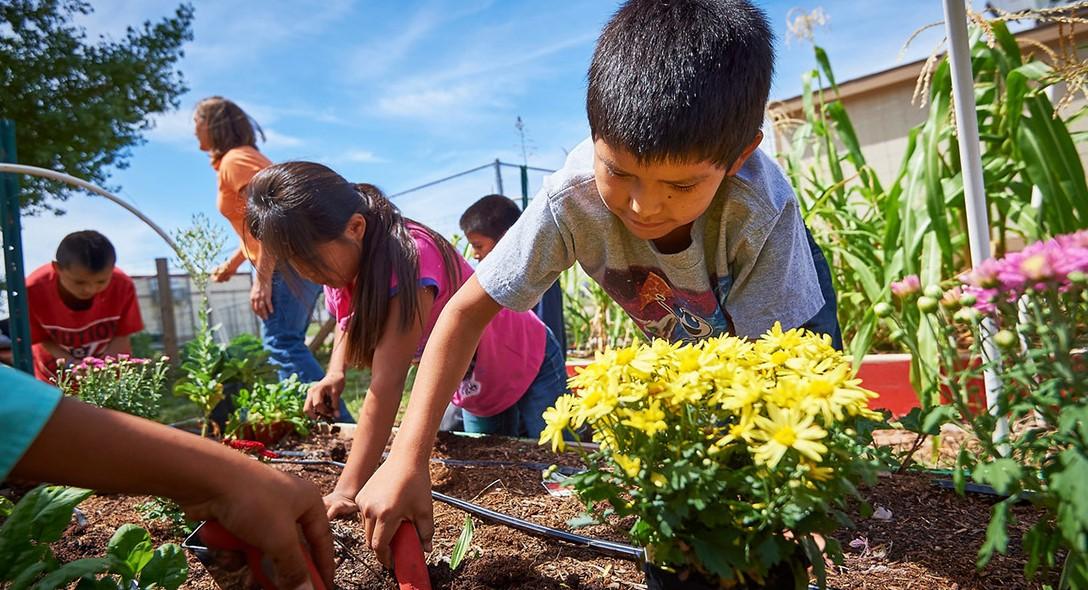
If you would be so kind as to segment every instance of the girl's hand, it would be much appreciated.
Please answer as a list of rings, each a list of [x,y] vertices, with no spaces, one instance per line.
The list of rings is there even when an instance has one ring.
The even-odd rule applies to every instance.
[[[236,272],[237,267],[233,265],[233,261],[229,260],[217,266],[211,273],[210,278],[215,282],[220,283],[228,281]]]
[[[311,418],[315,419],[322,416],[334,419],[339,415],[340,398],[345,386],[346,379],[343,373],[335,372],[330,372],[321,380],[312,384],[309,388],[304,406],[304,412]]]
[[[269,274],[267,279],[263,279],[260,273],[256,273],[257,275],[251,289],[250,298],[251,306],[254,311],[262,320],[266,320],[274,312],[272,302],[271,276]]]
[[[381,563],[387,567],[392,567],[390,542],[402,522],[407,520],[415,525],[425,552],[430,552],[433,533],[433,509],[428,464],[419,465],[385,462],[375,473],[355,498],[364,524],[367,542]]]
[[[347,517],[358,512],[359,509],[354,496],[335,490],[324,497],[323,500],[326,510],[327,518],[331,520],[338,518]]]

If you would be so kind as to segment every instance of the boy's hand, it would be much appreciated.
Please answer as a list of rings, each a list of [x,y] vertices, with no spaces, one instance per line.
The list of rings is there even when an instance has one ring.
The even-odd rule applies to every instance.
[[[332,588],[334,564],[332,536],[318,490],[313,484],[254,462],[251,467],[234,471],[213,487],[211,492],[189,498],[178,497],[179,503],[191,519],[214,519],[239,538],[259,549],[273,561],[277,574],[277,588],[313,588],[298,532],[300,527],[314,563],[327,588]]]
[[[334,490],[323,498],[324,505],[326,510],[327,517],[330,521],[337,518],[347,517],[357,513],[359,510],[356,500],[352,495]]]
[[[304,412],[311,418],[315,419],[319,416],[331,418],[336,418],[339,413],[340,398],[345,386],[346,379],[343,373],[329,372],[324,378],[310,385],[304,405]]]
[[[425,552],[430,552],[433,533],[433,510],[428,464],[417,465],[400,462],[396,463],[386,461],[373,475],[355,499],[361,513],[368,545],[374,550],[379,561],[387,567],[392,567],[390,544],[392,538],[403,521],[410,521],[415,525]]]

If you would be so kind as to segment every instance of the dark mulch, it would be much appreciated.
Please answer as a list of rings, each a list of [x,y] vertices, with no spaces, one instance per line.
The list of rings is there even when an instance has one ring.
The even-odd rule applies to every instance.
[[[871,505],[891,511],[891,520],[854,517],[856,528],[836,534],[846,553],[845,564],[832,568],[828,583],[839,590],[872,588],[882,590],[913,589],[963,590],[1040,588],[1041,582],[1025,583],[1022,573],[1025,556],[1020,550],[1019,537],[1040,514],[1029,505],[1015,508],[1018,523],[1010,534],[1010,556],[998,556],[982,573],[976,571],[975,561],[994,499],[983,496],[961,497],[932,485],[932,476],[910,473],[880,477],[875,486],[861,491]],[[459,571],[449,571],[448,558],[465,522],[465,513],[436,502],[434,550],[428,559],[435,588],[455,590],[488,588],[561,589],[619,589],[644,587],[638,565],[478,521],[471,548]],[[540,524],[570,530],[567,522],[585,512],[575,497],[554,498],[543,489],[539,470],[492,467],[451,467],[433,463],[431,475],[435,490]],[[183,539],[164,522],[148,522],[135,508],[148,497],[93,496],[80,506],[90,524],[80,531],[73,525],[53,549],[63,561],[103,554],[108,539],[120,525],[131,521],[147,528],[156,542],[179,542]],[[362,527],[353,519],[333,522],[339,564],[335,580],[340,588],[396,588],[392,579],[365,548]],[[572,453],[558,458],[536,445],[504,439],[441,436],[434,456],[476,460],[524,461],[576,465],[578,460]],[[328,435],[286,445],[341,460],[350,444]],[[332,489],[339,472],[328,466],[276,465],[280,468],[315,482],[326,492]],[[618,541],[625,541],[624,528],[631,523],[610,523],[579,528],[573,532]],[[190,557],[191,576],[184,588],[212,589],[216,586],[195,558]]]

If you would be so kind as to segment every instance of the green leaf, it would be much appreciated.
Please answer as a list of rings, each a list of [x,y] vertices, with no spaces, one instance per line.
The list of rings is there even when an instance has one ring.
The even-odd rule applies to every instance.
[[[818,586],[822,588],[826,587],[826,570],[822,551],[811,536],[806,535],[800,539],[807,558],[809,559],[812,569],[816,576]]]
[[[586,513],[570,519],[567,522],[568,527],[574,530],[598,524],[597,520],[590,514]]]
[[[962,445],[957,456],[956,465],[952,472],[952,479],[955,491],[961,496],[965,493],[967,462],[969,461],[969,457],[966,445]]]
[[[466,516],[464,525],[460,535],[453,548],[450,559],[450,569],[454,571],[458,569],[469,547],[470,547],[474,532],[474,525],[471,516]]]
[[[110,566],[110,560],[106,558],[88,558],[71,562],[63,565],[43,578],[34,586],[35,590],[53,590],[67,585],[85,576],[94,575],[106,572]]]
[[[11,514],[14,509],[15,505],[11,500],[5,497],[0,496],[0,517],[7,518]]]
[[[993,556],[995,551],[1006,555],[1008,543],[1007,527],[1008,523],[1010,500],[1006,500],[994,505],[990,522],[987,528],[985,541],[980,550],[976,565],[980,569],[986,566]]]
[[[981,463],[976,466],[972,474],[974,481],[992,486],[996,492],[1003,495],[1012,494],[1020,490],[1020,480],[1024,475],[1022,466],[1011,458],[1000,458],[988,463]]]
[[[178,545],[170,543],[163,545],[155,550],[151,558],[139,572],[139,584],[142,589],[159,588],[166,590],[177,590],[188,578],[189,570],[185,554]]]
[[[40,561],[39,562],[30,564],[23,568],[11,582],[9,590],[25,590],[39,577],[56,567],[56,562]]]
[[[150,536],[146,530],[134,524],[125,524],[117,530],[109,542],[107,549],[107,555],[114,558],[124,565],[118,573],[124,578],[126,582],[136,577],[137,573],[151,560],[154,551]]]
[[[1051,487],[1058,497],[1057,521],[1063,537],[1074,551],[1088,552],[1088,547],[1084,547],[1088,534],[1088,493],[1085,493],[1085,482],[1088,482],[1088,458],[1076,448],[1069,448],[1061,453],[1060,461],[1062,469],[1051,476]]]

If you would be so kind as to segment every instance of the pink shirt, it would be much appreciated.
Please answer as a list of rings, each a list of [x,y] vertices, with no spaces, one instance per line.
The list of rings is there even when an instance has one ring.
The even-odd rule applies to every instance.
[[[483,331],[471,371],[453,395],[453,403],[477,416],[493,416],[511,407],[522,397],[536,377],[543,362],[546,339],[546,326],[531,312],[517,312],[503,308]],[[462,257],[457,257],[461,275],[461,283],[453,286],[448,282],[441,252],[428,233],[417,225],[409,223],[409,230],[419,249],[419,284],[436,290],[435,301],[416,352],[415,361],[419,360],[439,315],[453,294],[474,271]],[[353,312],[351,307],[352,292],[350,288],[338,289],[325,286],[326,307],[342,329],[346,329]],[[395,275],[390,280],[390,290],[396,291],[397,281]]]

